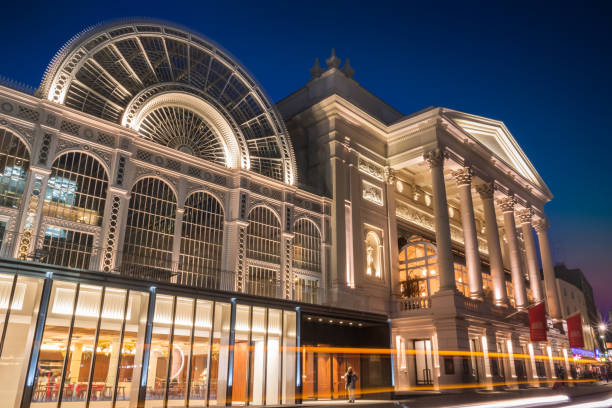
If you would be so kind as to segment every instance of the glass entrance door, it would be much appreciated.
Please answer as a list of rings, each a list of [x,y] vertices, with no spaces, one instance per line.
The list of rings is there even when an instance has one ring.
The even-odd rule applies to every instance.
[[[431,342],[430,340],[414,340],[415,358],[416,380],[416,385],[433,385]]]

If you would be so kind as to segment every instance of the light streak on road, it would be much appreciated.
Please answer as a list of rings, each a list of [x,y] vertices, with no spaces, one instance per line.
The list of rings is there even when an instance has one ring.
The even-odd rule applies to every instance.
[[[497,400],[485,403],[470,404],[457,406],[464,408],[501,408],[524,407],[533,407],[549,405],[556,403],[562,403],[570,400],[567,395],[554,395],[554,396],[523,398],[507,400]]]
[[[608,399],[600,401],[592,402],[584,402],[577,404],[566,406],[564,407],[567,408],[608,408],[612,406],[612,398],[608,398]]]

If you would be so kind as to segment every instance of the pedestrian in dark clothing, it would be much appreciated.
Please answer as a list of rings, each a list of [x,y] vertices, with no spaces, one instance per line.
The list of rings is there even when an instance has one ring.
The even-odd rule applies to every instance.
[[[348,367],[347,371],[344,376],[345,381],[345,385],[348,395],[348,403],[355,403],[355,390],[356,382],[358,379],[357,375],[353,371],[352,367]]]

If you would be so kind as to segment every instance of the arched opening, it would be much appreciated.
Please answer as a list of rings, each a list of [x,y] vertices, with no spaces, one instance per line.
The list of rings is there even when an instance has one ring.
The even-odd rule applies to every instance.
[[[45,200],[43,208],[43,215],[62,219],[74,222],[100,226],[103,218],[108,186],[108,177],[105,169],[97,159],[90,155],[80,152],[69,152],[58,157],[52,164],[52,169],[45,195]]]
[[[42,215],[81,224],[100,226],[103,218],[108,186],[108,176],[104,167],[97,159],[90,155],[80,152],[68,152],[55,159],[45,192]],[[46,263],[83,269],[89,268],[91,258],[94,253],[94,234],[74,228],[52,224],[46,226],[43,234],[42,247]]]
[[[125,236],[122,257],[121,272],[146,279],[169,280],[173,268],[173,241],[177,206],[175,194],[168,184],[157,178],[150,177],[139,180],[132,188],[125,228]]]
[[[185,202],[181,234],[180,257],[180,283],[185,285],[209,288],[219,288],[221,273],[221,260],[223,245],[223,231],[224,215],[222,206],[215,197],[205,192],[195,192],[189,196]]]
[[[408,241],[406,245],[401,248],[399,255],[400,290],[403,298],[428,298],[439,290],[439,286],[437,266],[437,252],[434,244],[419,237],[411,237]]]
[[[30,155],[26,146],[17,135],[0,127],[0,168],[2,172],[0,176],[0,206],[18,209],[20,207],[22,200],[29,168],[30,160]]]
[[[248,218],[246,255],[249,260],[253,260],[258,262],[249,262],[248,266],[247,283],[247,289],[248,293],[264,296],[275,297],[279,294],[279,278],[281,255],[280,256],[281,244],[281,226],[278,217],[268,208],[261,206],[257,206],[250,211]]]
[[[319,230],[313,222],[304,218],[300,218],[294,224],[294,236],[292,244],[292,252],[293,254],[292,265],[294,269],[294,277],[293,300],[301,301],[318,304],[319,297],[320,277],[312,276],[313,272],[317,274],[321,274],[321,238]]]

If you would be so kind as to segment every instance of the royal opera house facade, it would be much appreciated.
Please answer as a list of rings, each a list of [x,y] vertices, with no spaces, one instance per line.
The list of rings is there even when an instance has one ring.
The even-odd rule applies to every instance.
[[[385,398],[421,388],[440,390],[451,384],[478,384],[483,388],[549,386],[562,365],[570,372],[569,350],[557,297],[544,206],[553,196],[503,122],[436,106],[405,116],[356,83],[351,65],[332,54],[322,69],[317,59],[306,85],[274,104],[245,68],[217,44],[188,29],[159,21],[125,20],[95,26],[75,36],[56,54],[35,92],[7,82],[0,89],[0,399],[4,407],[159,407],[296,404],[311,399],[344,398],[343,372],[351,365],[359,376],[358,393],[369,398]],[[526,308],[545,300],[548,311],[548,341],[531,343]],[[545,280],[540,285],[540,259]]]

